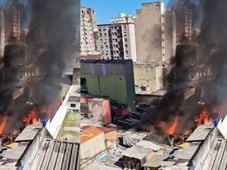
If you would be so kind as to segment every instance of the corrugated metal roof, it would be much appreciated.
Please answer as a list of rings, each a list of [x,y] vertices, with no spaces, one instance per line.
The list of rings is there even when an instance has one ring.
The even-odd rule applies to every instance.
[[[213,125],[202,125],[198,126],[188,138],[186,141],[189,142],[197,141],[201,141],[205,140],[205,139],[210,132],[213,128]]]
[[[194,143],[189,143],[191,144],[187,147],[181,150],[179,150],[175,152],[174,152],[173,156],[178,159],[181,159],[190,160],[194,154],[195,154],[197,150],[200,146],[200,142],[196,142]]]
[[[36,167],[37,170],[44,169],[65,170],[79,170],[79,164],[80,166],[79,157],[79,144],[53,140],[51,139],[45,139],[45,141],[42,147],[43,148],[40,148],[37,155],[39,156],[35,159],[39,159],[38,163]]]
[[[18,145],[13,148],[9,149],[8,149],[2,152],[3,159],[0,162],[3,162],[9,160],[13,160],[17,161],[23,154],[24,152],[27,148],[29,143],[27,142],[22,143],[16,144]]]
[[[40,124],[38,125],[30,125],[26,126],[23,130],[17,137],[15,140],[15,142],[30,141],[32,141],[38,133],[42,128],[42,125]]]
[[[125,151],[124,151],[122,155],[126,157],[138,159],[140,160],[144,158],[149,154],[153,152],[152,149],[145,148],[140,146],[134,146],[130,148],[129,148]]]
[[[209,152],[204,162],[202,169],[205,170],[219,170],[226,169],[227,167],[227,140],[220,138],[216,137],[213,142],[212,141],[213,146],[209,151]]]
[[[143,166],[143,167],[147,167],[156,168],[161,167],[161,165],[163,161],[164,160],[170,155],[167,154],[164,154],[160,155],[154,155],[151,160],[147,161]]]
[[[142,140],[135,145],[140,146],[142,147],[151,149],[156,152],[162,148],[162,146],[155,144],[152,142],[144,140]]]

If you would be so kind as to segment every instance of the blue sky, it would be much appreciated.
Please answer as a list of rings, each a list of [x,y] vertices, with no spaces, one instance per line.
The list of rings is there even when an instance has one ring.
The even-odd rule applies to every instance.
[[[135,15],[136,13],[136,9],[140,9],[141,8],[141,4],[145,2],[155,2],[160,0],[81,0],[81,5],[85,7],[89,7],[94,9],[96,12],[96,18],[97,24],[102,24],[109,23],[110,19],[117,16],[121,13],[124,13],[130,15]],[[167,4],[171,1],[169,0],[162,0]]]

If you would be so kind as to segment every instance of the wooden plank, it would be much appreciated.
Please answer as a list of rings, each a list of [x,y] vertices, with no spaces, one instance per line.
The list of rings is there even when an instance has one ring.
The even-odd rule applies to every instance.
[[[52,151],[50,162],[48,166],[48,170],[54,170],[58,155],[60,147],[60,142],[59,141],[55,141],[55,146],[54,144],[53,153]]]
[[[43,163],[40,169],[41,170],[47,170],[47,168],[49,164],[50,158],[53,151],[54,145],[55,144],[54,141],[51,140],[48,147],[46,155],[45,155]]]
[[[63,142],[61,142],[61,144],[58,156],[57,161],[55,168],[55,170],[61,170],[62,165],[63,163],[64,155],[66,147],[66,144]]]
[[[72,144],[68,143],[66,144],[67,146],[66,147],[65,154],[63,162],[62,170],[68,170],[69,166],[70,159],[72,150]]]

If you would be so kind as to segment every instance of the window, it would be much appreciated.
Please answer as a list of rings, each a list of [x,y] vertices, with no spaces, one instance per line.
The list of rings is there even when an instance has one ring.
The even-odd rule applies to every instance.
[[[76,108],[76,104],[70,104],[71,109],[72,108]]]
[[[146,91],[147,90],[145,86],[141,86],[141,89],[142,91]]]

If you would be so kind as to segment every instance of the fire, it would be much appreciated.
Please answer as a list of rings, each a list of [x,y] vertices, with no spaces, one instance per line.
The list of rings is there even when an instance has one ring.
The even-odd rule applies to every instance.
[[[0,134],[1,136],[4,132],[6,128],[7,124],[9,120],[8,116],[6,115],[5,115],[0,123]]]
[[[41,108],[39,106],[38,109],[35,105],[23,119],[23,121],[26,126],[32,124],[37,124],[40,120],[39,113],[45,113],[45,118],[49,118],[48,119],[52,118],[53,113],[57,111],[57,110],[61,104],[61,102],[60,98],[56,98],[56,100],[51,104],[45,106]],[[42,119],[42,116],[41,117]]]
[[[176,131],[180,121],[180,117],[179,116],[175,116],[175,117],[172,122],[163,122],[163,121],[159,123],[157,127],[158,127],[164,131],[167,135],[175,135]]]
[[[210,117],[209,111],[206,107],[195,119],[195,122],[197,126],[204,124],[210,124],[212,121]]]
[[[23,118],[23,121],[25,125],[36,124],[39,122],[38,113],[37,115],[37,111],[34,107],[28,114],[28,115]]]
[[[176,116],[173,121],[169,128],[167,130],[166,128],[166,133],[169,135],[174,135],[178,126],[180,119],[180,117],[178,116]]]

